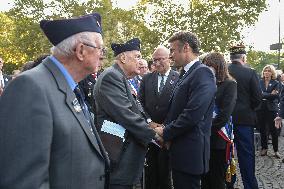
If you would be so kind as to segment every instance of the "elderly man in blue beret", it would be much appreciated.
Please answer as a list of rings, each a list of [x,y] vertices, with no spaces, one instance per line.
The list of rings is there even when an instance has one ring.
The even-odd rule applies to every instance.
[[[148,120],[142,107],[137,100],[135,95],[131,92],[130,79],[139,74],[139,65],[141,61],[140,44],[139,39],[135,38],[123,44],[112,44],[112,48],[115,58],[114,65],[107,69],[98,77],[94,92],[96,101],[97,118],[98,126],[101,126],[100,134],[107,151],[110,155],[111,164],[110,185],[110,189],[132,189],[132,186],[138,183],[141,179],[147,147],[154,137],[159,138],[151,128],[156,124]],[[109,139],[112,137],[105,138],[105,132],[109,132],[105,128],[110,126],[112,131],[119,124],[122,135],[122,143]]]
[[[50,21],[44,20],[40,22],[40,27],[53,45],[51,50],[52,55],[48,57],[38,66],[20,75],[8,85],[0,99],[0,148],[2,152],[0,156],[0,188],[11,189],[47,189],[51,188],[86,189],[94,188],[99,189],[107,188],[106,181],[106,174],[109,163],[108,158],[87,109],[77,84],[81,80],[94,71],[103,57],[103,42],[101,32],[101,18],[99,14],[96,13],[77,18]]]

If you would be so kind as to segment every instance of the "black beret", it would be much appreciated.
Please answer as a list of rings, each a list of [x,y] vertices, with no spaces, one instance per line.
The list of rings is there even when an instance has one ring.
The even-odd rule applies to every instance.
[[[112,51],[113,49],[114,55],[115,57],[121,53],[123,52],[135,50],[140,51],[140,40],[138,38],[134,38],[128,41],[124,44],[120,44],[112,43],[111,45]]]
[[[236,46],[232,46],[229,50],[230,50],[230,55],[242,54],[246,54],[245,46],[243,45],[234,45]]]
[[[40,26],[43,31],[51,43],[55,46],[65,39],[75,34],[82,32],[93,32],[102,33],[101,22],[101,18],[100,14],[96,13],[92,13],[94,14],[90,14],[83,16],[69,19],[53,20],[41,20],[40,22]]]

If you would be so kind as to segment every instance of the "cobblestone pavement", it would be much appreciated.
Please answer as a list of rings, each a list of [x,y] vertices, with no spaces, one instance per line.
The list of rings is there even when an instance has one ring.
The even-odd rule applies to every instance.
[[[269,146],[268,155],[269,156],[261,156],[259,155],[260,151],[259,150],[261,149],[256,150],[256,176],[258,181],[259,189],[284,189],[284,163],[282,163],[282,159],[284,158],[284,138],[282,133],[279,139],[279,151],[281,155],[281,159],[275,159],[274,154],[271,143]],[[239,189],[243,189],[243,185],[242,185],[240,173],[238,173],[238,178],[235,187]]]
[[[259,155],[260,151],[260,148],[256,148],[256,153],[255,151],[256,159],[256,176],[258,181],[259,189],[284,189],[284,163],[282,163],[282,159],[284,158],[284,129],[282,129],[282,132],[280,137],[279,138],[279,151],[281,155],[281,159],[277,159],[273,156],[274,154],[271,143],[271,141],[269,141],[269,146],[268,155],[266,156],[261,156]],[[235,184],[235,188],[240,189],[244,189],[241,179],[241,176],[238,168],[237,179],[237,180]],[[141,189],[141,186],[137,186],[133,188],[136,189]]]

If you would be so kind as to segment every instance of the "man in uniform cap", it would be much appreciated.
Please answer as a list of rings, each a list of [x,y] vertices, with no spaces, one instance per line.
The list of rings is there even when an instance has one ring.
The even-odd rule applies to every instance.
[[[102,126],[105,120],[107,120],[120,125],[126,130],[125,139],[122,150],[121,148],[118,158],[113,158],[110,154],[111,163],[110,186],[111,189],[132,189],[132,186],[140,182],[141,177],[144,164],[145,156],[149,142],[154,138],[155,132],[149,127],[152,123],[148,124],[145,118],[145,114],[142,107],[131,92],[130,84],[128,80],[139,74],[139,64],[141,60],[140,45],[139,39],[135,38],[123,44],[113,44],[111,45],[115,58],[114,65],[104,71],[98,78],[96,83],[94,92],[96,101],[97,118],[98,126]],[[108,145],[112,145],[113,148],[119,148],[118,143],[113,143]],[[103,141],[106,147],[108,142],[107,140]],[[106,149],[111,154],[113,149]]]
[[[232,62],[229,66],[229,73],[236,79],[237,83],[237,99],[235,107],[232,115],[234,127],[235,143],[236,144],[238,160],[243,183],[245,189],[257,189],[258,187],[257,181],[255,175],[255,159],[254,140],[255,114],[254,109],[258,106],[261,101],[261,91],[258,79],[256,72],[252,69],[246,66],[246,55],[245,46],[241,45],[237,45],[230,48],[230,58]]]
[[[95,70],[103,56],[102,51],[103,45],[100,15],[96,13],[77,18],[48,21],[44,20],[40,22],[40,26],[50,42],[54,45],[51,50],[52,55],[48,57],[38,66],[21,74],[7,86],[0,100],[0,148],[2,152],[0,158],[0,188],[43,189],[53,188],[86,189],[94,188],[99,189],[106,189],[106,167],[108,167],[108,158],[82,98],[76,84]]]

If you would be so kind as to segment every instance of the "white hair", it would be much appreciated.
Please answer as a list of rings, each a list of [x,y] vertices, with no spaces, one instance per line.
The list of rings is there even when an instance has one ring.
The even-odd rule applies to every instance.
[[[91,36],[92,32],[82,32],[73,35],[65,39],[61,42],[55,46],[54,46],[50,49],[52,54],[55,55],[53,54],[64,56],[69,56],[73,54],[74,53],[74,49],[76,45],[80,42],[87,42],[91,41]]]

